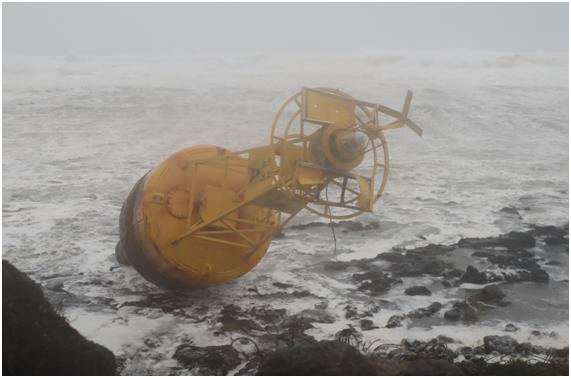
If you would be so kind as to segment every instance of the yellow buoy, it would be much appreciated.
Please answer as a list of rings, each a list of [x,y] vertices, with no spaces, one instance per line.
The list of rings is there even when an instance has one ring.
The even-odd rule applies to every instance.
[[[399,112],[381,105],[357,100],[341,91],[327,88],[304,88],[283,105],[274,119],[270,145],[234,152],[215,146],[198,146],[187,148],[172,155],[138,181],[123,204],[120,217],[120,240],[116,249],[117,258],[122,263],[131,265],[146,279],[160,286],[178,289],[203,287],[232,280],[252,270],[267,251],[274,232],[283,226],[304,208],[321,216],[340,219],[350,218],[364,211],[372,211],[373,205],[383,193],[389,173],[388,151],[383,131],[407,125],[420,135],[422,131],[407,117],[412,93],[408,93],[403,111]],[[397,119],[385,125],[379,124],[379,112]]]

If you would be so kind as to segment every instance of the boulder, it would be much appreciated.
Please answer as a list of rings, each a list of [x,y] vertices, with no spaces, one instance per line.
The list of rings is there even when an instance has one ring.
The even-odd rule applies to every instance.
[[[372,320],[368,319],[361,319],[360,322],[360,326],[363,331],[371,330],[379,328],[379,327],[374,324]]]
[[[403,315],[392,315],[388,320],[385,327],[388,328],[394,328],[402,326],[402,322],[405,318],[405,316]]]
[[[41,287],[7,261],[2,260],[2,302],[3,306],[2,349],[3,374],[10,375],[117,375],[116,363],[114,354],[104,347],[88,340],[71,327],[64,318],[57,313],[45,298]]]
[[[310,322],[323,323],[335,323],[335,317],[326,311],[318,309],[305,309],[296,315],[296,317],[305,319]]]
[[[459,309],[455,308],[454,308],[450,310],[449,310],[444,313],[444,318],[450,321],[456,321],[460,320],[461,316],[461,313]]]
[[[493,304],[502,304],[502,301],[506,294],[496,285],[488,285],[475,294],[470,298],[483,302]]]
[[[464,273],[460,279],[461,282],[464,282],[478,284],[484,284],[488,282],[488,280],[486,274],[477,270],[476,268],[470,265],[466,268],[466,272]]]
[[[432,293],[429,289],[424,286],[415,286],[408,288],[405,290],[405,294],[411,296],[430,296]]]
[[[437,312],[442,308],[442,304],[438,302],[433,302],[432,304],[426,307],[420,308],[412,311],[408,313],[408,317],[411,318],[416,319],[425,317],[429,317],[433,315]]]

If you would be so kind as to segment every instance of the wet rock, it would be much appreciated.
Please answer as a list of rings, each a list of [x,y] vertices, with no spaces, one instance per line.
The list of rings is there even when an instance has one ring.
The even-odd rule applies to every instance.
[[[394,350],[389,353],[388,357],[394,359],[409,361],[414,360],[426,360],[431,359],[442,360],[452,362],[458,355],[455,351],[449,350],[446,344],[434,339],[426,342],[415,340],[412,341],[407,339],[403,339],[400,348]]]
[[[505,332],[515,332],[519,330],[519,328],[513,324],[511,323],[507,323],[504,329]]]
[[[564,227],[546,226],[534,226],[532,232],[534,236],[542,237],[546,245],[553,246],[564,245],[568,245],[569,241],[568,236],[568,225],[567,223]]]
[[[380,228],[380,222],[374,221],[373,221],[368,224],[363,225],[361,222],[357,221],[341,221],[337,224],[340,226],[347,229],[349,231],[364,231],[375,230]]]
[[[549,236],[544,239],[545,244],[550,246],[567,245],[568,245],[569,242],[568,237],[560,236]]]
[[[518,345],[518,342],[510,336],[498,336],[495,335],[491,336],[484,336],[484,346],[486,353],[497,352],[501,354],[508,355],[514,354]]]
[[[361,319],[360,322],[360,326],[363,331],[365,331],[380,328],[374,324],[372,320],[368,319]]]
[[[466,271],[462,276],[460,280],[463,282],[478,284],[484,284],[488,282],[488,279],[485,273],[479,271],[474,267],[470,265],[466,269]]]
[[[296,315],[298,318],[302,318],[306,319],[311,322],[322,323],[335,323],[335,317],[326,311],[317,309],[307,309],[302,311]]]
[[[404,261],[406,257],[402,254],[397,252],[386,252],[376,256],[376,260],[387,261],[393,263],[400,263]]]
[[[535,337],[539,337],[543,338],[544,337],[557,338],[557,333],[553,331],[551,332],[544,332],[536,330],[535,330],[531,332],[531,335]]]
[[[116,363],[114,355],[107,348],[86,339],[67,323],[65,319],[56,312],[45,298],[41,287],[5,260],[2,260],[2,303],[3,307],[2,348],[2,373],[8,375],[116,375]]]
[[[462,239],[458,242],[458,246],[466,248],[473,248],[475,249],[489,247],[504,247],[509,249],[526,248],[531,248],[536,245],[535,238],[529,233],[513,231],[507,234],[501,235],[497,237],[481,238],[468,238]]]
[[[361,283],[358,290],[370,293],[370,294],[375,295],[385,293],[390,289],[392,285],[401,281],[397,279],[391,277],[385,273],[377,271],[370,271],[363,273],[358,273],[353,275],[354,280]]]
[[[415,286],[408,288],[405,290],[405,294],[411,296],[430,296],[432,293],[429,289],[424,286]]]
[[[343,271],[347,269],[353,265],[349,262],[341,261],[328,261],[324,263],[323,268],[324,269],[328,271]]]
[[[532,354],[540,355],[541,354],[546,354],[546,352],[545,348],[539,346],[535,346],[528,342],[524,342],[526,343],[519,343],[515,349],[515,352],[526,356]]]
[[[432,304],[426,307],[417,309],[408,313],[408,317],[415,319],[419,318],[428,317],[432,316],[433,315],[438,312],[442,308],[442,304],[438,302],[433,302]]]
[[[448,344],[457,342],[456,340],[452,338],[445,335],[438,335],[436,339],[437,341],[441,343]]]
[[[314,305],[314,308],[319,310],[323,310],[327,309],[329,305],[329,301],[325,300],[319,302]]]
[[[511,207],[504,207],[499,211],[508,214],[516,215],[520,217],[521,219],[521,217],[518,211],[515,207],[513,207],[509,206]]]
[[[402,322],[406,317],[403,315],[392,315],[388,320],[385,326],[387,328],[394,328],[402,326]]]
[[[460,269],[456,268],[451,268],[453,269],[448,269],[443,273],[443,277],[447,279],[460,278],[464,273],[464,271]]]
[[[258,375],[288,375],[292,376],[311,375],[375,375],[376,371],[374,367],[369,360],[353,347],[344,343],[337,341],[321,341],[315,344],[309,345],[295,346],[291,348],[284,349],[273,352],[264,359],[261,364]]]
[[[479,310],[467,301],[462,301],[460,302],[456,302],[453,304],[453,308],[459,311],[461,319],[466,322],[476,322],[479,317]]]
[[[483,302],[493,304],[501,304],[505,295],[501,289],[496,285],[488,285],[482,289],[472,296],[472,299]]]
[[[550,278],[548,273],[542,269],[538,269],[531,272],[529,277],[531,281],[543,283],[548,283]]]
[[[454,308],[450,310],[449,310],[444,313],[444,318],[450,321],[456,321],[460,320],[461,316],[461,313],[459,309],[455,308]]]
[[[546,265],[553,266],[560,266],[563,264],[560,261],[550,260],[547,263],[546,261]]]
[[[263,327],[252,319],[246,318],[244,313],[241,308],[235,305],[231,304],[223,307],[220,313],[218,320],[222,325],[222,331],[243,331],[247,332],[253,330],[263,331]]]
[[[453,285],[447,280],[442,280],[441,283],[445,288],[449,288]]]
[[[272,286],[276,287],[280,289],[284,289],[291,288],[292,286],[292,285],[279,282],[276,282],[272,283]]]
[[[390,269],[395,275],[402,277],[414,277],[423,275],[440,276],[450,267],[450,264],[444,262],[436,257],[409,252],[406,252],[406,260],[399,264],[393,264]]]
[[[239,365],[241,361],[237,350],[230,345],[200,347],[188,344],[180,344],[172,357],[189,369],[198,368],[199,373],[203,375],[227,375],[229,371]]]
[[[345,312],[345,318],[348,319],[356,319],[358,314],[358,310],[355,306],[351,305],[348,305],[344,308]]]

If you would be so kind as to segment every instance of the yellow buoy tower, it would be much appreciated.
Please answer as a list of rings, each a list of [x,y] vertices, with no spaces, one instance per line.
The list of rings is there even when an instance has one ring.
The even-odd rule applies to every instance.
[[[120,215],[120,240],[117,245],[116,256],[121,263],[132,265],[143,277],[159,286],[176,289],[199,288],[232,280],[252,270],[265,254],[272,240],[272,235],[286,224],[302,209],[330,219],[345,219],[373,210],[373,206],[383,193],[389,175],[389,153],[384,131],[406,125],[420,136],[423,131],[407,117],[413,93],[408,91],[402,112],[379,104],[357,100],[338,89],[324,88],[304,88],[284,102],[275,117],[268,145],[235,152],[216,146],[193,146],[175,153],[149,172],[136,183],[124,203]],[[391,117],[391,121],[381,125],[381,115]]]

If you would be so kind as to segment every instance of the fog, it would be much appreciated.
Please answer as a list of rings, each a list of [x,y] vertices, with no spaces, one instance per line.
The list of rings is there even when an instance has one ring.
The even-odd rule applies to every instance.
[[[394,50],[437,50],[450,49],[504,51],[568,51],[568,3],[440,4],[294,4],[204,4],[180,3],[160,4],[152,3],[134,4],[90,3],[27,4],[5,3],[3,7],[3,51],[34,53],[121,53],[144,52],[248,51],[317,51]]]

